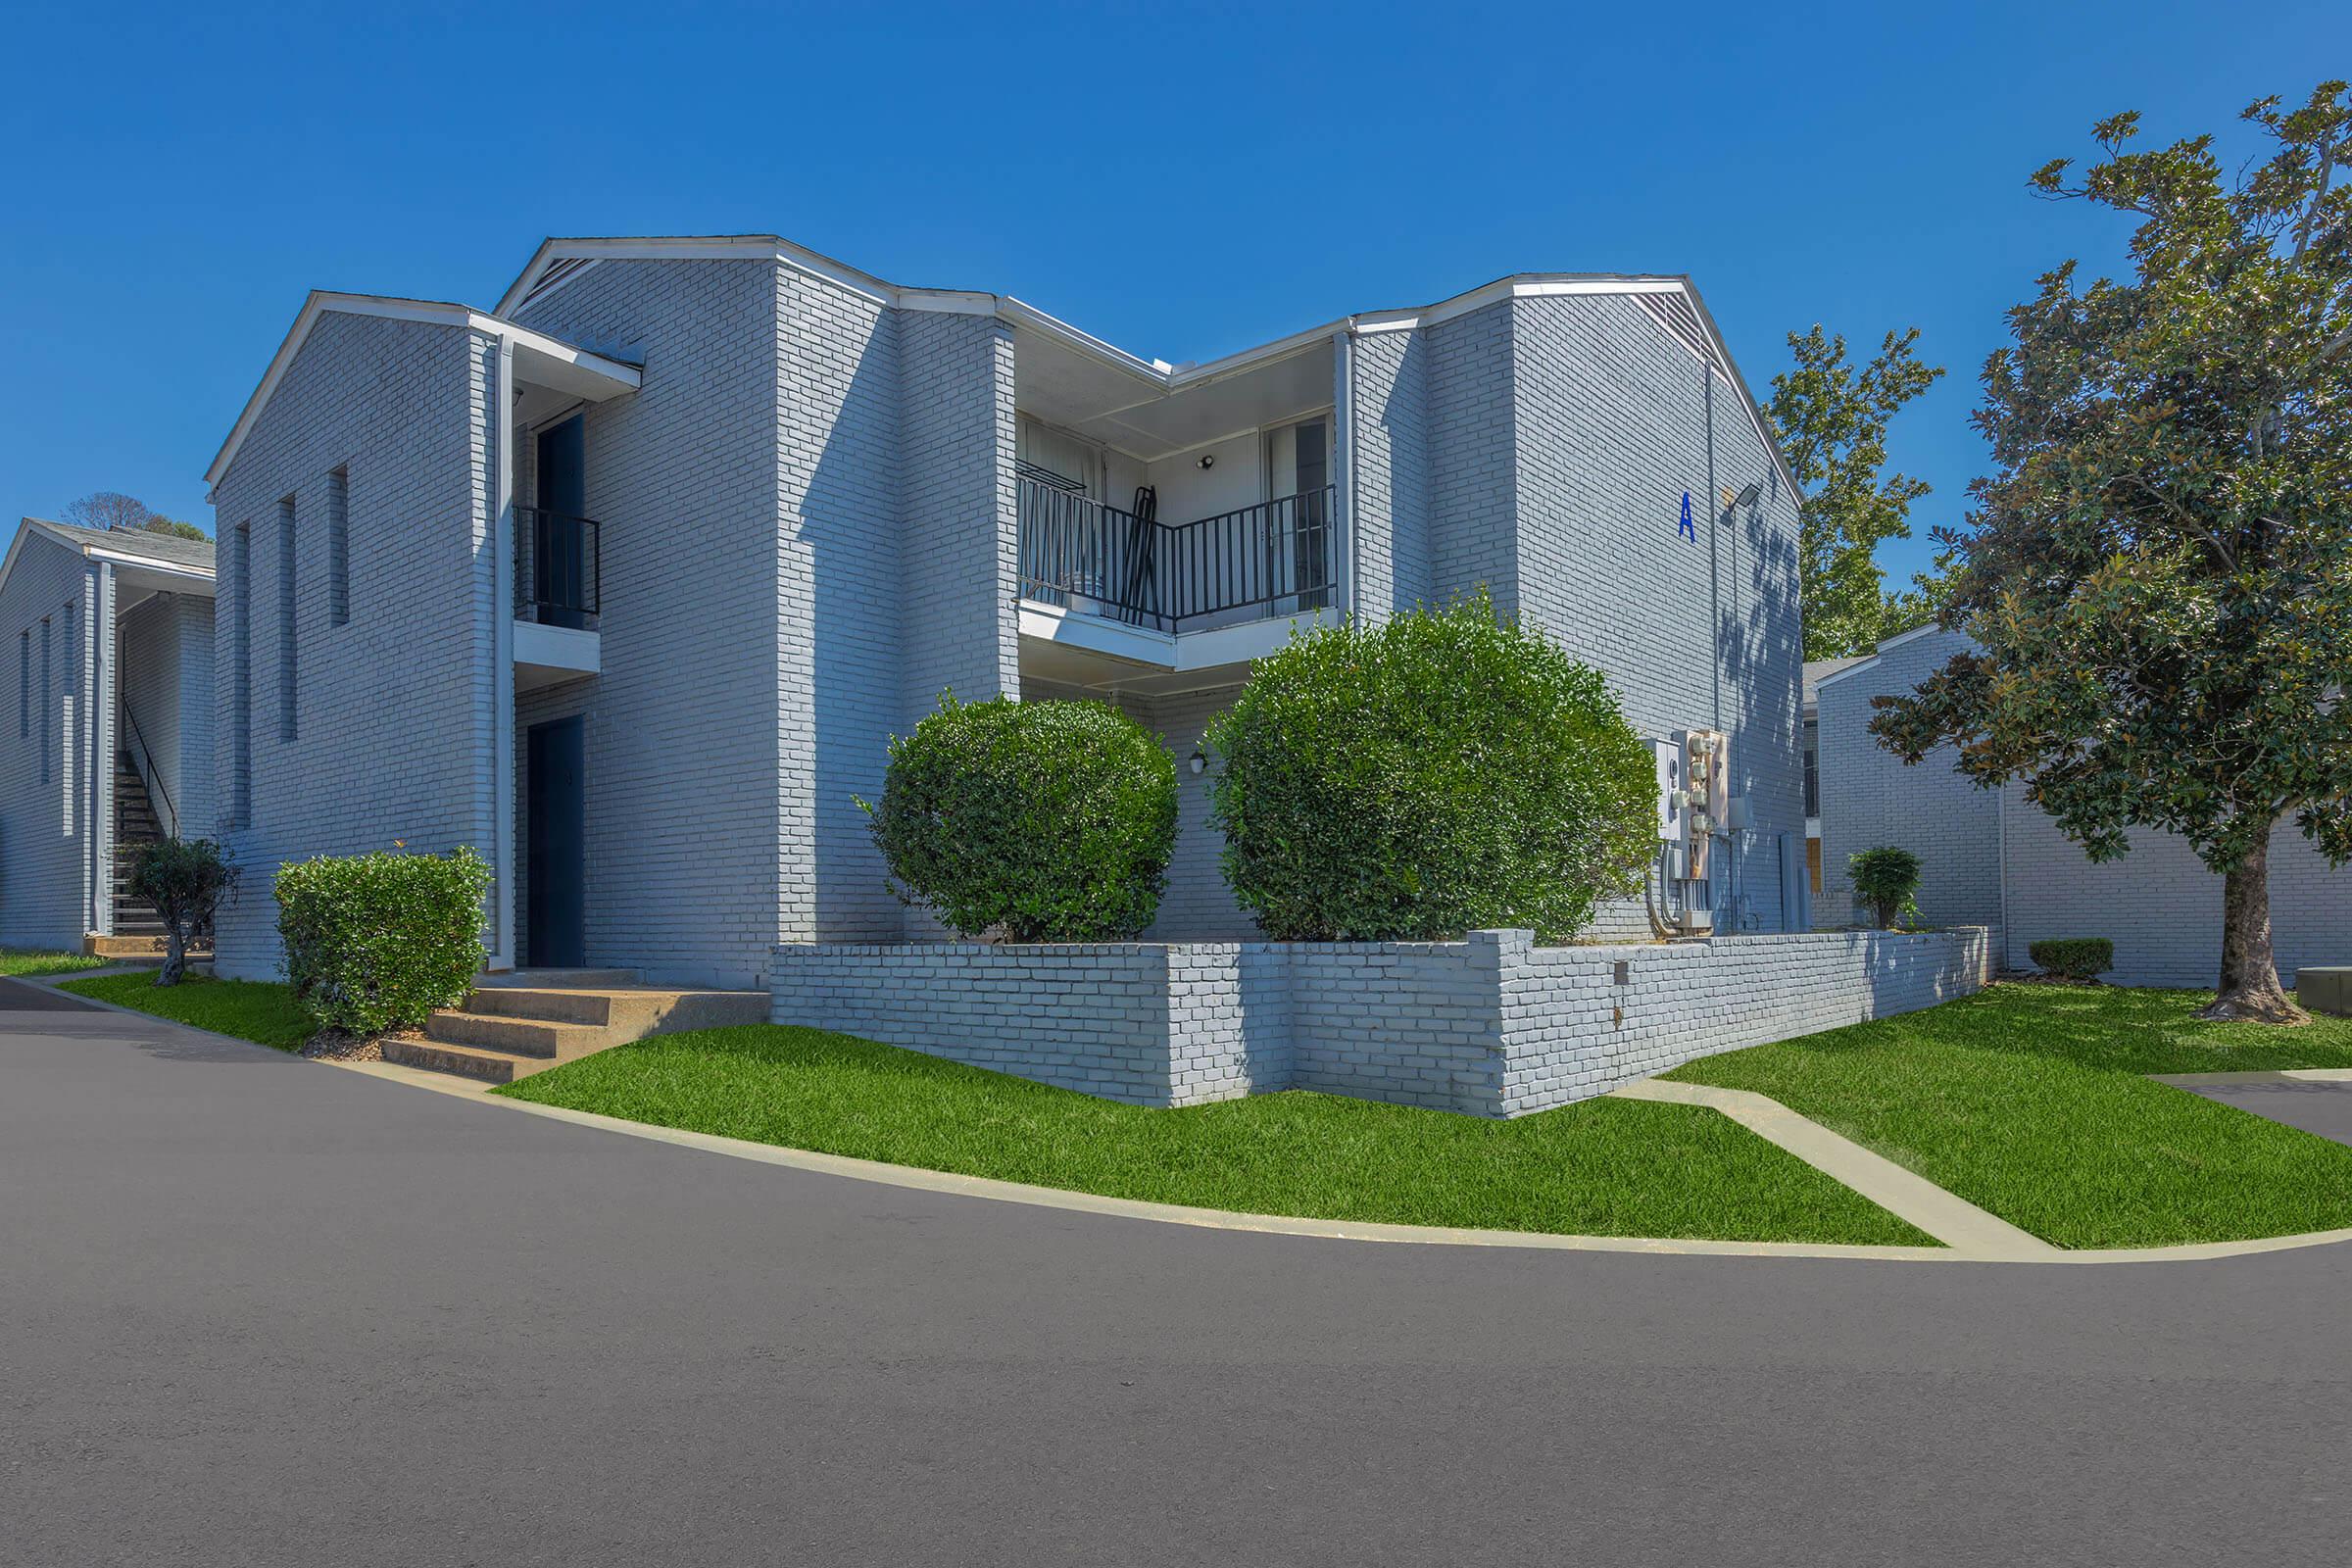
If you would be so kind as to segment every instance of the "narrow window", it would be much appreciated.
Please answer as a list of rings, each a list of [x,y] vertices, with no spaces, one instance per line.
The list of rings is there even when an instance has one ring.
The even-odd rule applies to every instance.
[[[348,467],[338,466],[327,474],[326,518],[327,548],[327,590],[330,625],[343,625],[349,622],[348,496]]]
[[[49,778],[49,745],[52,685],[51,678],[51,619],[44,616],[41,622],[40,655],[40,703],[39,725],[40,780],[45,783]]]
[[[232,586],[230,612],[230,681],[228,722],[230,733],[230,772],[227,816],[231,824],[241,827],[249,824],[251,808],[251,526],[241,521],[233,531],[230,544],[229,575]]]
[[[296,612],[297,602],[296,554],[296,510],[294,497],[288,495],[279,502],[276,554],[278,679],[278,740],[292,743],[298,735],[296,706],[297,672]]]
[[[76,606],[69,600],[63,607],[64,658],[60,716],[60,778],[63,785],[63,832],[70,838],[74,830],[74,730],[80,670],[79,648],[76,636]]]
[[[30,729],[30,703],[31,681],[30,629],[26,628],[20,634],[20,738],[28,738]]]

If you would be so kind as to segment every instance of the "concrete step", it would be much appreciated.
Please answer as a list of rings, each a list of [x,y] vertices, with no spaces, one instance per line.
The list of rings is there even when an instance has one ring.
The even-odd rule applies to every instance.
[[[425,1023],[425,1035],[436,1043],[484,1048],[496,1052],[554,1060],[569,1059],[621,1042],[610,1027],[500,1016],[450,1009],[433,1011]]]
[[[653,1033],[765,1022],[769,1011],[769,999],[762,993],[642,987],[557,988],[553,987],[484,986],[472,991],[464,1005],[467,1012],[622,1029],[630,1040]]]
[[[552,1059],[435,1040],[405,1037],[384,1039],[379,1046],[384,1060],[418,1068],[444,1072],[496,1084],[508,1083],[556,1064]]]

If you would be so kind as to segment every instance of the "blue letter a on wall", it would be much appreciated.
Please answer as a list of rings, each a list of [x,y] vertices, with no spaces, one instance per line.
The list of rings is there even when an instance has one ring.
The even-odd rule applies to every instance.
[[[1678,532],[1680,536],[1695,541],[1696,537],[1692,510],[1690,493],[1684,491],[1682,498]]]

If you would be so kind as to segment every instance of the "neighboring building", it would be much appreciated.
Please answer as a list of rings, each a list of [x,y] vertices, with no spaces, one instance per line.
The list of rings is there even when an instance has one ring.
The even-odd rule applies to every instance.
[[[1908,848],[1924,862],[1918,904],[1929,924],[1992,924],[2005,967],[2031,969],[2030,944],[2048,937],[2110,937],[2117,948],[2113,981],[2131,984],[2211,987],[2219,975],[2222,882],[2178,836],[2141,830],[2123,858],[2096,864],[2015,786],[1984,789],[1952,768],[1949,747],[1909,767],[1868,734],[1872,698],[1908,692],[1971,644],[1963,634],[1928,626],[1886,641],[1874,656],[1821,676],[1819,686],[1824,924],[1857,917],[1845,864],[1853,853],[1882,844]],[[2271,866],[2272,914],[2280,979],[2290,987],[2302,965],[2352,963],[2352,869],[2332,871],[2310,842],[2289,823],[2274,839]]]
[[[1726,732],[1742,829],[1713,889],[1719,929],[1780,929],[1798,920],[1800,802],[1795,491],[1698,295],[1683,277],[1520,274],[1423,309],[1355,315],[1201,366],[1135,358],[1006,296],[896,286],[775,238],[550,240],[495,310],[327,293],[309,300],[209,473],[222,549],[220,806],[228,844],[249,868],[314,853],[474,845],[498,869],[487,921],[494,965],[621,964],[684,982],[757,984],[777,942],[933,934],[892,896],[858,802],[880,791],[886,746],[941,696],[1100,696],[1154,727],[1183,763],[1259,657],[1303,623],[1349,611],[1373,618],[1480,587],[1611,675],[1637,727]],[[1155,937],[1250,934],[1220,877],[1201,775],[1180,766],[1183,831]],[[266,974],[277,959],[267,879],[251,876],[219,936],[223,973]],[[1609,909],[1603,934],[1647,935],[1640,900]]]
[[[1862,655],[1804,662],[1801,673],[1801,745],[1807,862],[1810,892],[1817,898],[1823,891],[1819,761],[1818,684],[1823,678],[1860,662],[1873,656]],[[1834,916],[1841,911],[1827,911]]]
[[[213,823],[213,552],[210,543],[127,529],[94,530],[26,517],[0,564],[0,636],[14,634],[17,712],[0,743],[0,946],[79,951],[89,938],[161,934],[153,909],[126,897],[121,879],[135,846],[164,832],[210,833]]]

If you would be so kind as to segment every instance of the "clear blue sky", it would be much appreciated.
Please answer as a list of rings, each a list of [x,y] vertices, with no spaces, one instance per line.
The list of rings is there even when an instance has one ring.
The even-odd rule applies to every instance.
[[[611,6],[584,0],[507,13],[496,7],[229,8],[123,6],[18,9],[7,27],[15,70],[0,105],[11,173],[0,199],[0,510],[53,515],[75,495],[112,487],[211,527],[200,475],[311,286],[492,303],[545,234],[778,232],[897,281],[1011,292],[1127,349],[1174,361],[1205,359],[1352,311],[1423,303],[1516,270],[1671,270],[1695,276],[1759,397],[1785,359],[1784,332],[1819,320],[1858,341],[1915,322],[1949,377],[1895,424],[1896,462],[1933,482],[1918,540],[1883,558],[1899,578],[1926,558],[1925,523],[1958,516],[1983,451],[1966,423],[1977,368],[2038,271],[2069,254],[2109,262],[2121,231],[2100,214],[2033,200],[2023,178],[2048,157],[2083,154],[2093,118],[2139,106],[2153,137],[2234,125],[2245,101],[2352,71],[2352,7],[2287,0],[2259,5],[1667,6],[1070,8]]]

